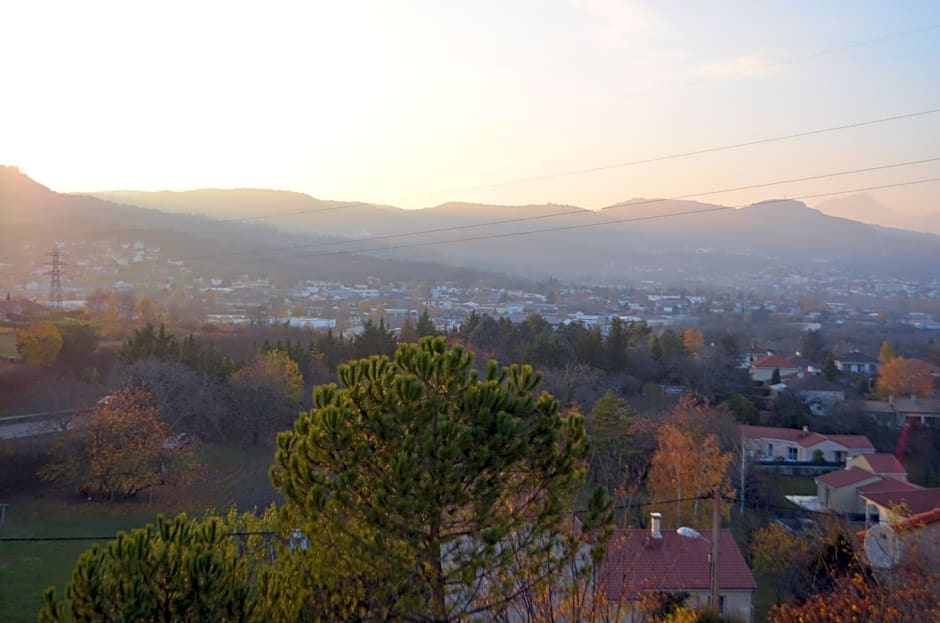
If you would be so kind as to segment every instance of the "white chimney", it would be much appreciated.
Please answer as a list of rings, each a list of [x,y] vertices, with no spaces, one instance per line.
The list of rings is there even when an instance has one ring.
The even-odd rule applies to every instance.
[[[651,532],[650,533],[651,538],[656,539],[662,539],[661,526],[661,519],[662,515],[658,512],[652,512],[650,515],[651,520],[650,525]]]

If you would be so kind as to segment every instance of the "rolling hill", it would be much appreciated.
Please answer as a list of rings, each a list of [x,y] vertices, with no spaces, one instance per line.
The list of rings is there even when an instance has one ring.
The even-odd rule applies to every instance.
[[[69,223],[62,235],[100,236],[100,226],[144,228],[168,237],[180,257],[223,255],[237,249],[243,256],[204,260],[212,270],[285,270],[291,275],[316,273],[318,278],[340,279],[354,272],[401,279],[418,274],[437,279],[461,270],[543,279],[550,276],[597,283],[629,282],[644,279],[681,283],[741,284],[767,270],[814,272],[835,270],[861,276],[933,277],[940,257],[940,236],[872,225],[829,215],[793,200],[766,200],[738,210],[694,201],[636,199],[599,211],[559,204],[508,206],[450,202],[417,211],[355,202],[326,201],[295,192],[249,189],[149,193],[129,191],[97,193],[93,196],[61,195],[29,180],[29,188],[10,188],[10,171],[0,177],[0,220],[21,227],[43,227],[42,223]],[[17,172],[15,186],[28,178]],[[222,223],[215,219],[246,219]]]

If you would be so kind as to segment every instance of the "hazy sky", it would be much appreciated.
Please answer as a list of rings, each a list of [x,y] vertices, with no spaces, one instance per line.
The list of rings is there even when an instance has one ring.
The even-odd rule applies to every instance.
[[[648,157],[940,107],[940,28],[789,63],[779,61],[940,23],[940,1],[779,1],[489,0],[173,1],[158,2],[9,0],[0,9],[0,163],[13,164],[54,190],[183,189],[206,187],[262,187],[298,190],[322,198],[368,200],[416,208],[454,199],[506,203],[570,203],[595,208],[635,196],[671,196],[940,155],[940,114],[799,140],[605,172],[475,191],[431,193]],[[706,198],[730,204],[940,176],[940,163]],[[940,208],[940,183],[874,194],[896,210],[919,212]]]

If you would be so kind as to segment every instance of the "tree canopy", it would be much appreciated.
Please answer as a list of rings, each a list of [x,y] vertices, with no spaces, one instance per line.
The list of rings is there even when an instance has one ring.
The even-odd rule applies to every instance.
[[[17,351],[24,361],[32,365],[43,367],[52,367],[56,362],[63,345],[63,338],[56,326],[48,322],[39,322],[31,325],[17,332],[16,345]]]
[[[428,621],[450,621],[499,608],[517,587],[510,579],[529,576],[523,572],[566,557],[569,543],[558,538],[574,493],[583,481],[588,442],[580,414],[560,412],[558,402],[546,393],[534,396],[541,377],[528,366],[501,367],[491,361],[482,377],[472,368],[473,355],[461,346],[447,347],[444,338],[426,338],[415,344],[401,344],[393,359],[379,355],[339,367],[341,386],[325,385],[314,389],[314,409],[299,416],[293,431],[279,434],[272,479],[287,501],[287,510],[306,526],[308,535],[329,534],[347,547],[323,554],[339,558],[326,572],[321,564],[313,575],[322,586],[341,584],[363,597],[347,607],[353,610]],[[381,577],[364,577],[361,561],[382,560]]]
[[[159,518],[156,524],[117,535],[116,539],[103,546],[94,546],[79,557],[66,590],[66,600],[57,601],[52,587],[45,592],[39,618],[40,623],[66,623],[92,621],[221,621],[257,622],[275,620],[265,607],[261,597],[267,581],[257,569],[258,556],[250,556],[246,549],[259,547],[257,542],[239,545],[229,532],[233,526],[217,517],[194,521],[180,514],[173,519]]]
[[[88,415],[74,418],[73,423],[75,429],[65,435],[55,455],[56,459],[41,470],[40,474],[44,479],[74,486],[82,493],[100,493],[112,499],[116,497],[132,497],[146,487],[161,483],[185,472],[192,464],[191,449],[187,447],[170,449],[164,447],[169,426],[161,420],[152,395],[138,388],[126,387],[109,395]]]

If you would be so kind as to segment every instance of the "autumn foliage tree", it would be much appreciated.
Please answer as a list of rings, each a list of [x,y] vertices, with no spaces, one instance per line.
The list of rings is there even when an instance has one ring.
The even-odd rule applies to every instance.
[[[889,341],[884,340],[880,348],[879,353],[879,362],[883,365],[888,363],[892,361],[896,356],[893,348]]]
[[[684,350],[691,355],[695,355],[704,348],[705,342],[702,332],[693,328],[685,328],[682,333],[682,342]]]
[[[778,523],[772,523],[757,531],[754,535],[751,547],[755,571],[765,577],[774,587],[777,603],[803,594],[809,583],[807,577],[814,545],[809,539],[800,537]]]
[[[728,469],[733,455],[721,451],[716,434],[707,434],[701,442],[697,442],[690,433],[671,423],[666,423],[660,427],[657,437],[658,447],[653,457],[648,479],[648,486],[653,504],[663,515],[663,522],[678,527],[684,525],[701,526],[709,524],[708,506],[700,503],[701,498],[712,495],[717,491],[725,493]]]
[[[815,595],[803,602],[793,602],[773,607],[767,619],[772,623],[910,623],[915,622],[940,623],[940,600],[937,595],[939,577],[928,573],[914,572],[904,574],[903,578],[888,578],[862,573],[845,576],[837,580],[833,590]]]
[[[894,357],[880,367],[877,389],[882,396],[910,396],[927,397],[934,391],[934,381],[930,373],[916,363],[901,357]]]
[[[124,387],[102,400],[90,414],[76,417],[72,421],[73,430],[65,434],[52,462],[46,465],[39,473],[43,479],[73,486],[82,493],[96,493],[105,495],[112,500],[116,497],[132,497],[149,486],[161,484],[182,474],[192,466],[192,447],[170,449],[164,448],[168,431],[167,424],[160,419],[158,411],[150,394],[135,387]]]
[[[26,363],[42,367],[52,367],[56,362],[63,345],[63,338],[59,331],[54,324],[47,322],[38,322],[31,325],[17,333],[16,344],[17,351]]]

